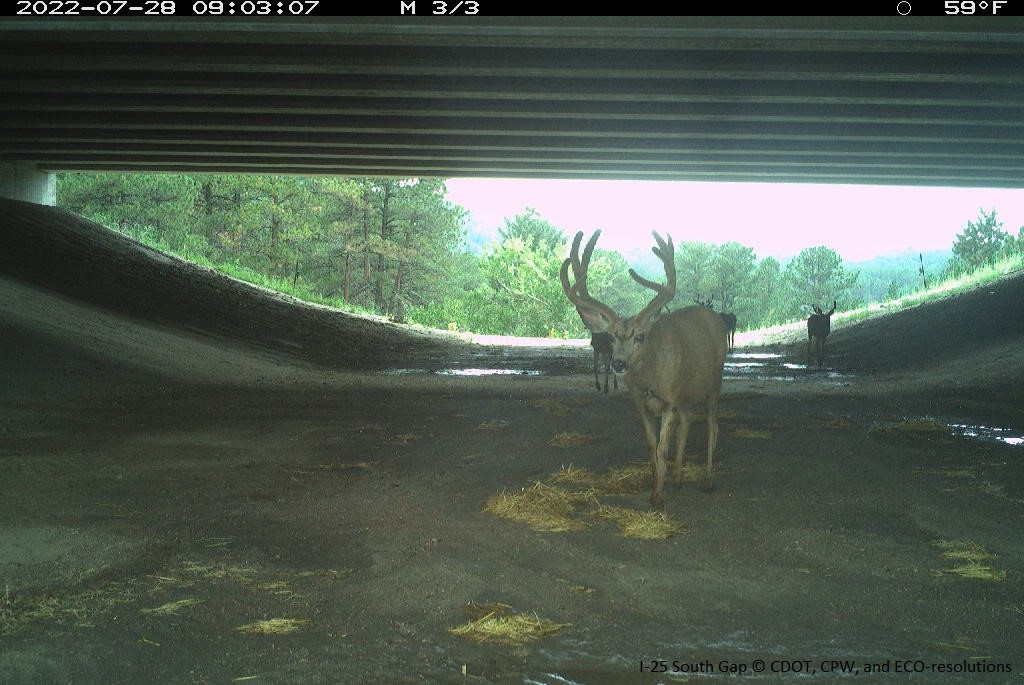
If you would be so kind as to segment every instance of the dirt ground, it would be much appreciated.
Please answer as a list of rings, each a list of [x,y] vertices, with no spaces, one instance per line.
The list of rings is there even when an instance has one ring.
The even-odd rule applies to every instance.
[[[657,541],[627,537],[585,502],[569,514],[580,530],[547,533],[483,511],[489,499],[546,483],[565,466],[602,473],[646,460],[640,422],[626,393],[596,393],[585,343],[479,341],[298,303],[153,252],[58,210],[0,200],[0,683],[382,683],[619,685],[690,682],[831,682],[903,683],[909,668],[916,682],[1024,683],[1024,402],[1024,275],[1017,274],[989,287],[848,327],[837,318],[826,348],[827,369],[807,369],[802,331],[740,335],[727,363],[714,491],[706,494],[692,481],[666,491],[666,515],[686,526],[682,533]],[[490,611],[550,626],[551,633],[517,644],[473,641],[451,631]],[[649,492],[643,484],[627,494],[596,493],[599,503],[644,513]],[[687,454],[696,462],[704,446],[703,423],[695,424]]]

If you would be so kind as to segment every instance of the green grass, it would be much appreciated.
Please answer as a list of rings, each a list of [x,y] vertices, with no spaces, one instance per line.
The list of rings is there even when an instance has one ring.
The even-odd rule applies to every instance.
[[[997,280],[1014,272],[1024,269],[1024,255],[1019,255],[1013,258],[1007,258],[966,275],[942,281],[925,290],[918,291],[893,300],[889,300],[882,303],[873,303],[857,309],[835,314],[833,321],[837,322],[852,323],[868,319],[880,313],[892,313],[928,302],[938,300],[959,293],[966,292]]]

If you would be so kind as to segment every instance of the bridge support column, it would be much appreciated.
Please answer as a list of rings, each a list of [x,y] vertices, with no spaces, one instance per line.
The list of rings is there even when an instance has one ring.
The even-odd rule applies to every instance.
[[[56,180],[54,173],[42,172],[31,165],[6,163],[0,162],[0,197],[51,206],[56,205]]]

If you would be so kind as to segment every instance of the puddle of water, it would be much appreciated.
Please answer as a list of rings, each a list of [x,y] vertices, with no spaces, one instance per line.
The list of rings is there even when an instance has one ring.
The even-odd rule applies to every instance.
[[[727,358],[724,370],[724,378],[788,381],[803,380],[811,378],[842,379],[848,377],[828,369],[809,368],[804,365],[785,362],[782,355],[774,353],[734,353]],[[391,369],[380,372],[386,375],[413,375],[434,374],[442,376],[460,376],[479,377],[504,375],[525,376],[542,376],[548,373],[540,370],[523,368],[453,368],[435,370],[423,369]]]
[[[995,442],[1013,446],[1024,446],[1024,431],[1017,429],[983,425],[974,425],[928,416],[918,418],[911,418],[889,423],[889,430],[906,431],[911,435],[920,435],[929,433],[985,442]]]
[[[724,377],[736,379],[776,380],[785,381],[793,381],[810,377],[823,377],[829,379],[840,379],[848,377],[829,369],[809,368],[805,365],[785,362],[783,355],[775,353],[733,353],[726,360]]]
[[[539,376],[544,374],[540,370],[515,369],[472,368],[451,368],[438,370],[420,369],[390,369],[380,372],[386,375],[418,375],[433,374],[445,376],[480,376],[503,375],[532,376]]]
[[[1024,446],[1024,433],[1018,430],[997,427],[976,425],[958,424],[948,424],[956,434],[966,438],[1000,442],[1008,445],[1017,446]]]
[[[544,374],[540,371],[536,370],[518,369],[444,369],[434,372],[439,375],[464,376],[512,375],[539,376]]]

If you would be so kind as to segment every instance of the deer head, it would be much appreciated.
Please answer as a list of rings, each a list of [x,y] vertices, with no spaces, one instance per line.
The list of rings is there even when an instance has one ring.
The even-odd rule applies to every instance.
[[[611,334],[613,341],[612,366],[615,371],[620,373],[628,370],[635,353],[644,340],[660,309],[671,301],[675,295],[676,277],[674,265],[674,248],[671,238],[664,240],[656,232],[652,232],[657,244],[651,251],[662,261],[665,268],[667,282],[663,285],[644,278],[630,268],[629,274],[638,284],[655,291],[656,295],[642,311],[631,317],[622,318],[607,305],[593,298],[589,293],[587,285],[587,274],[594,247],[600,234],[598,229],[587,243],[581,257],[578,250],[584,233],[580,232],[574,238],[569,257],[564,260],[560,273],[563,288],[568,299],[574,304],[587,327],[593,332],[603,332]],[[571,267],[575,283],[570,283],[568,273]]]

